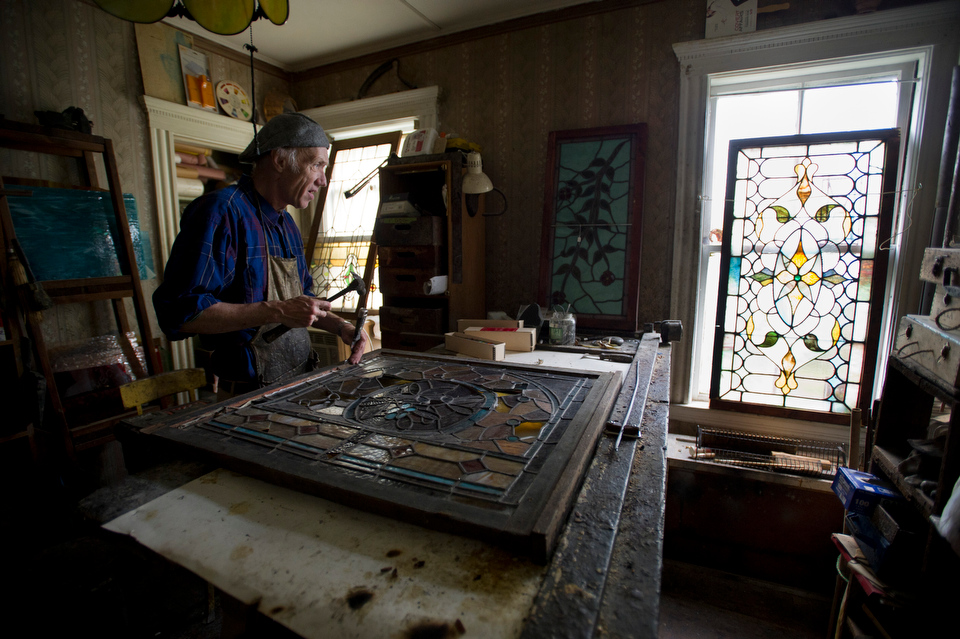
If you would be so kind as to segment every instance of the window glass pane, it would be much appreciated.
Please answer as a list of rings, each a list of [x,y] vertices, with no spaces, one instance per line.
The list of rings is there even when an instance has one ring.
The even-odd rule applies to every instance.
[[[837,86],[776,90],[754,93],[730,93],[713,98],[714,119],[711,149],[706,170],[705,185],[708,191],[703,210],[703,234],[708,245],[716,247],[702,257],[705,263],[699,306],[702,310],[698,346],[700,357],[695,358],[693,383],[696,394],[703,398],[708,396],[710,388],[710,354],[713,350],[716,300],[714,290],[719,280],[719,260],[716,252],[720,244],[724,213],[728,148],[731,140],[814,133],[896,128],[901,88],[895,73],[888,82],[872,78],[867,83]],[[876,207],[879,194],[875,189],[867,189],[868,196],[852,203],[856,212],[862,216],[864,207]],[[839,170],[824,178],[826,188],[840,190],[844,180],[849,186],[850,180]],[[773,152],[789,157],[797,154],[796,149],[779,149]],[[782,190],[783,185],[771,182],[760,188]],[[872,250],[865,246],[865,258],[873,258]],[[861,288],[869,289],[869,277],[865,277]],[[796,86],[797,78],[785,78]],[[845,82],[856,82],[855,77]],[[834,77],[833,82],[844,80]],[[785,184],[791,179],[788,173]]]
[[[392,146],[386,143],[339,149],[334,155],[326,197],[323,208],[321,227],[311,266],[314,279],[314,292],[319,297],[328,297],[346,287],[354,277],[363,277],[379,203],[379,181],[376,171],[381,163],[389,156]],[[379,308],[382,304],[382,297],[379,291],[379,269],[374,271],[372,286],[367,299],[367,308]],[[358,295],[351,293],[334,301],[334,310],[352,309],[357,307]],[[363,183],[372,174],[371,179]]]
[[[781,92],[726,96],[715,100],[716,122],[714,136],[714,150],[710,198],[710,229],[722,228],[724,194],[726,186],[727,155],[730,141],[736,139],[778,136],[796,133],[799,120],[799,91],[785,91]]]
[[[896,81],[880,83],[821,88],[804,91],[801,133],[818,133],[892,128],[896,126],[899,86]]]

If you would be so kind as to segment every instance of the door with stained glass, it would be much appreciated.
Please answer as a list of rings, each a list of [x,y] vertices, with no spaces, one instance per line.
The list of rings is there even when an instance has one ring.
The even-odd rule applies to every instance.
[[[899,131],[883,130],[734,141],[730,143],[711,392],[711,407],[847,424],[853,408],[869,409],[884,295],[899,150]]]

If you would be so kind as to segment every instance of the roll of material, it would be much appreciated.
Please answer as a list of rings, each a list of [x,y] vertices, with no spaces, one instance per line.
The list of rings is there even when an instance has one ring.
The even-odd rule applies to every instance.
[[[203,195],[204,191],[204,185],[201,180],[193,178],[186,178],[177,176],[177,193],[180,198],[194,198]]]
[[[199,178],[199,171],[197,166],[185,166],[181,164],[176,166],[177,177],[180,178],[196,179]]]
[[[177,163],[187,165],[200,165],[200,156],[194,154],[179,152],[179,151],[175,153]]]
[[[424,294],[429,295],[437,295],[445,293],[447,289],[447,283],[448,279],[447,276],[435,276],[424,282]]]
[[[191,145],[179,142],[175,142],[175,151],[178,152],[196,155],[205,155],[207,156],[212,155],[212,149],[207,148],[194,145]]]
[[[205,166],[191,167],[195,168],[198,173],[199,178],[204,179],[210,179],[222,181],[226,179],[226,175],[223,170]]]

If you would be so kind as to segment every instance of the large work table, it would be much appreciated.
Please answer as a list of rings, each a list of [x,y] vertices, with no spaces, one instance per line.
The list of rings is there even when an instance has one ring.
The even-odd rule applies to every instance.
[[[641,438],[601,435],[555,549],[546,566],[483,541],[435,531],[272,484],[225,469],[217,469],[110,520],[104,528],[127,536],[207,580],[230,600],[266,616],[302,637],[395,637],[418,636],[531,637],[657,637],[663,536],[670,356],[670,345],[661,344],[659,334],[644,334],[632,363],[602,360],[581,352],[537,351],[508,354],[508,361],[570,369],[620,372],[621,393],[615,410],[629,408],[628,422],[640,426]],[[236,625],[224,623],[224,636],[238,633]]]

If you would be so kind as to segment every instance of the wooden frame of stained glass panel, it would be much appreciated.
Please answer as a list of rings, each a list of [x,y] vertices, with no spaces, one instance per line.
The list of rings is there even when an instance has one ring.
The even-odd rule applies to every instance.
[[[847,425],[852,409],[869,410],[881,325],[888,261],[884,246],[889,244],[896,191],[900,135],[896,129],[732,141],[729,148],[726,197],[710,407],[799,418]]]
[[[548,139],[547,173],[541,246],[540,303],[546,307],[568,307],[576,315],[578,328],[636,332],[638,320],[643,191],[647,130],[646,124],[637,124],[551,132]]]
[[[241,396],[202,410],[148,424],[141,420],[130,423],[143,432],[202,451],[229,469],[363,509],[445,531],[482,538],[545,561],[552,549],[619,388],[618,373],[584,372],[383,350],[368,354],[359,365],[334,367],[300,377],[290,383]]]

